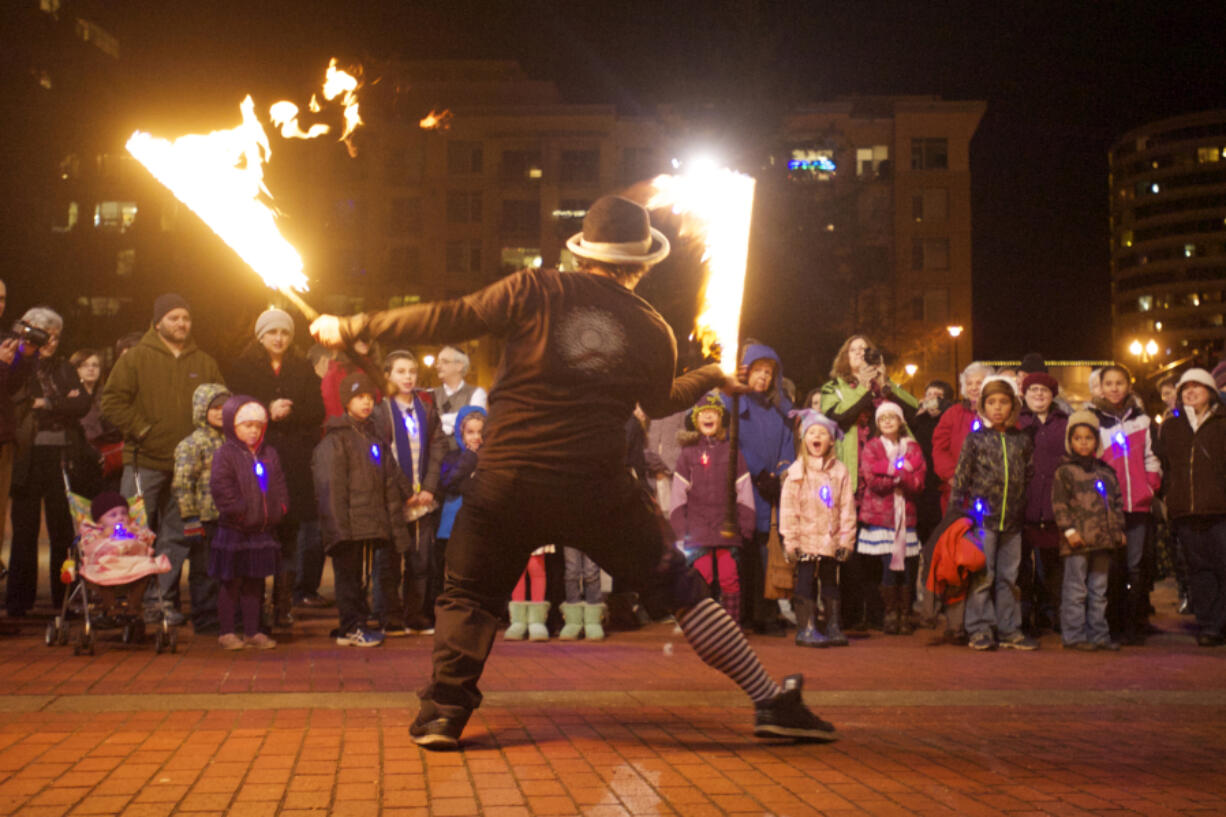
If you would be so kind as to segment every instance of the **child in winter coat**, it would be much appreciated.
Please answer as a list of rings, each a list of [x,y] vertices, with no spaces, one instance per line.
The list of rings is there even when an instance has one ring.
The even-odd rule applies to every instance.
[[[259,649],[272,649],[277,643],[259,630],[261,601],[266,577],[276,574],[281,547],[273,532],[288,510],[288,490],[276,450],[263,443],[269,415],[263,405],[249,396],[237,395],[227,400],[223,408],[223,428],[226,440],[214,455],[210,474],[210,491],[219,513],[218,530],[210,551],[209,572],[219,583],[220,643],[223,649],[236,650],[248,646]],[[235,631],[236,613],[241,609],[245,639],[239,639]]]
[[[986,566],[982,572],[974,576],[966,605],[965,626],[969,634],[969,646],[976,650],[992,650],[998,643],[1003,647],[1024,650],[1038,649],[1038,642],[1022,633],[1020,612],[1015,591],[1021,552],[1021,534],[1025,505],[1025,490],[1032,477],[1032,442],[1029,436],[1014,426],[1021,406],[1011,378],[994,375],[985,379],[981,392],[979,406],[981,425],[967,436],[962,447],[951,490],[950,512],[969,515],[981,529]]]
[[[798,625],[796,645],[814,647],[845,646],[849,643],[841,629],[838,566],[852,554],[856,539],[856,516],[853,487],[845,465],[834,455],[835,443],[841,433],[836,423],[818,412],[806,409],[799,412],[800,457],[788,468],[781,493],[779,530],[788,558],[796,563],[795,606]],[[819,582],[828,627],[824,636],[817,631],[815,624],[817,586]]]
[[[315,447],[311,464],[318,503],[322,538],[325,549],[333,562],[339,625],[336,642],[341,646],[376,647],[384,641],[382,631],[368,629],[363,567],[366,549],[377,550],[407,538],[403,497],[412,495],[412,486],[403,484],[404,475],[388,452],[371,419],[377,388],[366,374],[359,371],[346,376],[337,389],[346,413],[326,421],[324,439]]]
[[[914,632],[910,614],[918,570],[920,544],[916,534],[916,498],[923,492],[926,475],[926,462],[919,444],[908,435],[901,408],[896,403],[884,401],[876,408],[875,419],[878,435],[866,441],[861,454],[859,473],[863,485],[859,516],[861,524],[856,552],[881,559],[882,579],[880,589],[885,609],[884,630],[886,635],[909,634]]]
[[[752,540],[755,524],[755,511],[749,472],[743,456],[730,448],[725,428],[727,412],[718,394],[708,394],[691,409],[690,424],[694,430],[677,434],[681,449],[674,471],[671,501],[670,521],[676,538],[686,549],[696,554],[693,565],[710,585],[718,579],[721,604],[735,621],[740,615],[741,591],[738,575],[738,555],[745,540]],[[735,455],[737,459],[737,531],[734,537],[723,536],[723,527],[728,517],[728,500],[729,458]]]
[[[1170,476],[1165,498],[1174,533],[1185,553],[1187,563],[1190,600],[1198,625],[1197,643],[1205,648],[1226,645],[1226,407],[1211,374],[1203,368],[1193,368],[1184,373],[1177,384],[1176,405],[1171,417],[1161,425],[1160,449],[1169,467]]]
[[[407,349],[390,352],[384,359],[384,373],[395,394],[377,405],[372,412],[372,421],[411,489],[405,500],[408,549],[403,552],[388,548],[377,550],[374,559],[374,612],[387,636],[433,633],[433,601],[442,587],[432,587],[430,582],[437,517],[432,513],[439,505],[435,495],[438,491],[441,460],[449,447],[438,412],[429,393],[417,390],[418,366],[416,358]]]
[[[1111,639],[1106,617],[1106,595],[1111,553],[1126,544],[1124,513],[1119,485],[1113,468],[1097,458],[1101,451],[1099,420],[1093,411],[1079,410],[1069,418],[1066,436],[1067,457],[1056,471],[1051,491],[1052,509],[1062,534],[1060,547],[1063,560],[1063,580],[1061,610],[1061,631],[1064,648],[1087,651],[1120,649]]]
[[[1101,396],[1093,401],[1094,410],[1099,419],[1103,453],[1101,458],[1115,470],[1122,491],[1128,544],[1124,554],[1124,564],[1117,563],[1108,602],[1108,620],[1122,626],[1126,643],[1138,644],[1143,642],[1148,626],[1149,595],[1144,566],[1146,550],[1152,546],[1152,526],[1151,505],[1162,479],[1161,463],[1153,450],[1150,418],[1132,392],[1132,376],[1124,366],[1116,364],[1100,369]]]
[[[80,526],[81,577],[98,586],[101,605],[108,616],[113,617],[119,612],[115,606],[114,587],[126,585],[127,595],[125,612],[128,618],[139,625],[142,621],[142,600],[150,576],[169,572],[171,565],[166,554],[154,556],[153,544],[156,536],[148,527],[134,523],[130,516],[128,502],[119,492],[105,491],[93,499],[90,508],[90,520],[83,521]]]
[[[222,430],[223,405],[232,395],[226,387],[217,383],[206,383],[197,387],[193,394],[192,407],[195,430],[175,447],[172,487],[183,520],[185,543],[190,551],[192,568],[189,572],[189,583],[201,585],[190,594],[193,600],[207,599],[204,606],[193,602],[191,613],[194,632],[198,633],[216,624],[216,581],[207,574],[209,547],[217,532],[218,511],[210,491],[210,481],[213,456],[226,440]]]

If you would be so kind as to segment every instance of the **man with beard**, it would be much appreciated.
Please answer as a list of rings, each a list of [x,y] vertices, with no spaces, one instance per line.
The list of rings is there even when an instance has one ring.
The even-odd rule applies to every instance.
[[[672,532],[657,506],[626,466],[625,426],[638,402],[649,416],[663,417],[692,405],[713,387],[744,393],[746,386],[711,364],[674,379],[677,341],[661,316],[633,291],[645,272],[669,253],[668,240],[651,225],[646,209],[624,198],[608,196],[595,201],[568,247],[580,261],[579,272],[527,268],[465,298],[343,318],[323,316],[310,327],[318,342],[335,348],[353,340],[381,341],[395,345],[419,342],[452,343],[490,334],[505,340],[504,357],[490,395],[486,436],[448,544],[444,590],[437,601],[433,678],[421,694],[421,707],[409,734],[426,748],[457,748],[462,730],[482,698],[477,685],[509,595],[534,548],[551,543],[582,549],[624,586],[668,605],[700,658],[737,682],[755,704],[755,735],[829,741],[834,728],[804,707],[799,674],[785,679],[782,687],[767,675],[736,623],[710,595],[707,585],[672,544]]]
[[[179,584],[183,565],[190,557],[189,582],[193,619],[197,625],[215,616],[216,590],[208,575],[202,538],[194,537],[195,549],[186,542],[179,506],[171,489],[176,444],[193,432],[192,395],[201,383],[224,383],[217,362],[197,347],[191,337],[192,319],[187,302],[179,294],[167,293],[155,299],[152,325],[137,345],[119,358],[102,392],[101,403],[104,416],[124,433],[124,470],[120,489],[126,497],[136,496],[137,473],[150,517],[150,527],[157,532],[156,552],[168,555],[173,570],[158,577],[171,623],[180,624],[184,619],[179,609]],[[152,607],[155,596],[152,586],[146,600],[146,620],[157,621],[163,612]]]

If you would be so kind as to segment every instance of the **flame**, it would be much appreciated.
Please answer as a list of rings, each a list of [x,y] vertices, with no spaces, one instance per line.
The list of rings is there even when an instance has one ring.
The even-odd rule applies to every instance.
[[[127,150],[182,202],[192,210],[272,287],[308,290],[302,258],[276,229],[276,213],[259,198],[269,194],[263,182],[263,163],[271,154],[268,138],[254,112],[254,101],[248,95],[240,106],[243,121],[237,127],[204,135],[188,134],[171,141],[137,130],[127,142]]]
[[[341,141],[346,141],[353,132],[362,122],[359,113],[356,92],[360,84],[356,77],[336,67],[336,59],[332,58],[326,71],[323,93],[325,99],[331,101],[342,95],[342,104],[344,108],[343,118],[345,122],[345,128],[340,138]]]
[[[437,112],[433,110],[425,117],[419,123],[421,129],[430,130],[448,130],[450,127],[450,121],[452,117],[451,111],[446,109],[441,112]]]
[[[267,134],[256,116],[253,99],[248,95],[240,105],[242,120],[237,127],[205,134],[187,134],[171,141],[137,130],[128,140],[126,149],[181,201],[193,211],[269,285],[289,294],[291,290],[307,291],[308,284],[301,255],[276,229],[276,211],[265,202],[273,197],[263,182],[263,165],[272,155]],[[326,70],[323,94],[326,101],[341,97],[345,127],[341,140],[346,141],[360,123],[356,93],[361,84],[356,77],[337,68],[335,57]],[[284,138],[313,139],[331,130],[327,124],[315,123],[304,132],[298,122],[299,107],[290,101],[280,101],[270,106],[269,117]],[[321,106],[314,95],[308,108],[317,113]]]
[[[721,367],[726,374],[736,372],[739,331],[755,185],[754,178],[730,170],[704,165],[691,168],[683,175],[662,175],[652,181],[653,190],[646,206],[650,209],[669,207],[682,218],[680,236],[699,241],[703,244],[702,262],[707,274],[700,296],[700,308],[695,324],[695,336],[701,343],[704,356],[712,355],[718,346]]]
[[[282,138],[312,139],[329,132],[330,129],[328,125],[321,123],[312,124],[308,131],[303,132],[298,124],[298,107],[294,103],[284,100],[273,104],[270,108],[269,117],[273,124],[280,127]]]

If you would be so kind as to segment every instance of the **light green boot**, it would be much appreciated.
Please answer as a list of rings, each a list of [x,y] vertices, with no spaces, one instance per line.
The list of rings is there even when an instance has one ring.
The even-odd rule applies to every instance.
[[[522,640],[526,638],[528,633],[527,615],[528,603],[520,601],[509,601],[508,611],[511,623],[504,633],[504,640]]]
[[[582,636],[584,625],[584,605],[580,603],[561,603],[560,608],[564,620],[564,624],[558,636],[562,640],[577,640]]]
[[[547,617],[550,606],[549,602],[530,602],[526,604],[527,612],[528,641],[548,641],[550,637],[546,624]]]
[[[606,605],[602,603],[596,604],[583,604],[584,636],[586,640],[602,640],[606,637],[602,626],[602,622],[606,609]]]

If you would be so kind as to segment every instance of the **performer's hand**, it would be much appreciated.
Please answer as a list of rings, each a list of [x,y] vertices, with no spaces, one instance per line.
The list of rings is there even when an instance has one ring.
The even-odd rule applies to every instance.
[[[747,372],[747,368],[742,366],[738,369],[737,374],[725,375],[725,381],[720,387],[721,391],[729,395],[736,395],[749,393],[750,388],[744,379]]]
[[[338,317],[333,315],[322,315],[313,321],[309,328],[310,335],[320,344],[328,348],[336,349],[344,348],[345,343],[341,335]]]

